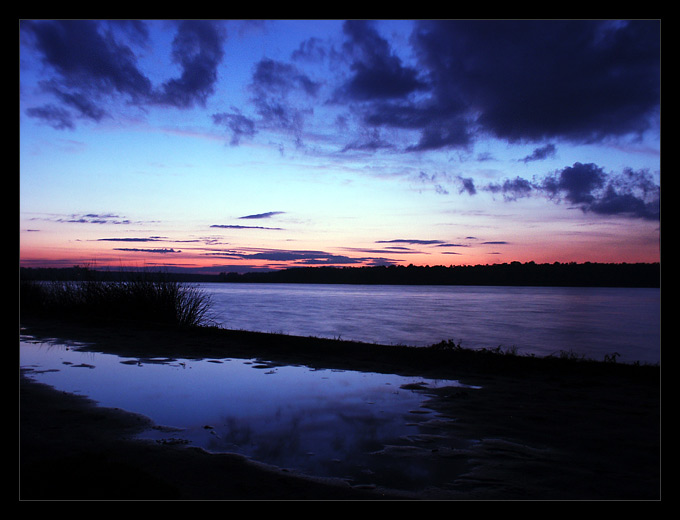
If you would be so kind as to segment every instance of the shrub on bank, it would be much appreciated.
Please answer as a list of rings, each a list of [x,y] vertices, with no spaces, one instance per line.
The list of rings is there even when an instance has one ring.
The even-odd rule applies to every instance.
[[[38,315],[98,322],[121,321],[131,321],[148,323],[169,324],[185,327],[193,327],[207,324],[210,301],[209,296],[195,286],[167,280],[141,277],[135,279],[122,281],[44,282],[22,281],[20,292],[20,310],[23,315]]]

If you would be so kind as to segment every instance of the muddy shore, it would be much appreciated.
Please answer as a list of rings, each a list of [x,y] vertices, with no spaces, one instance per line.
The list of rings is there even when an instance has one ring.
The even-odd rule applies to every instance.
[[[152,425],[147,418],[116,409],[104,409],[83,397],[63,393],[20,376],[20,500],[400,500],[630,500],[657,501],[661,499],[660,393],[660,367],[469,352],[446,346],[429,349],[377,345],[206,328],[187,332],[157,328],[84,327],[44,321],[22,322],[22,333],[41,338],[64,338],[89,344],[89,349],[128,356],[172,356],[188,358],[240,357],[323,368],[371,371],[447,379],[482,387],[473,393],[445,388],[433,392],[428,404],[440,417],[430,434],[475,440],[470,449],[432,450],[406,456],[429,457],[434,463],[445,458],[456,467],[445,487],[408,494],[388,489],[353,487],[346,482],[314,479],[259,464],[237,455],[211,454],[194,447],[167,445],[130,439],[133,434]]]

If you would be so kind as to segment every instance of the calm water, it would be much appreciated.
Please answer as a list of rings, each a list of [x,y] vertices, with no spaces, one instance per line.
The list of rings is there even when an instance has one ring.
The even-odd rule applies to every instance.
[[[227,328],[346,339],[375,343],[423,346],[451,339],[468,348],[515,347],[520,354],[535,354],[540,356],[570,352],[603,361],[605,355],[619,354],[618,362],[660,363],[660,289],[522,287],[396,286],[311,285],[295,284],[200,284],[212,297],[215,322]]]
[[[26,335],[20,340],[21,366],[31,378],[66,392],[87,396],[103,406],[118,408],[148,416],[161,428],[145,432],[140,437],[160,442],[190,444],[214,452],[239,453],[257,461],[319,477],[342,478],[353,484],[386,486],[406,490],[419,489],[428,485],[442,485],[458,470],[456,461],[445,457],[433,463],[432,454],[472,445],[471,440],[428,436],[428,424],[440,422],[435,412],[427,407],[427,388],[455,387],[453,391],[473,392],[477,389],[457,382],[409,378],[386,374],[311,369],[301,366],[279,366],[248,360],[222,359],[139,359],[79,350],[80,345],[37,341]],[[426,390],[415,390],[408,386],[414,383]],[[431,457],[413,457],[424,452]]]

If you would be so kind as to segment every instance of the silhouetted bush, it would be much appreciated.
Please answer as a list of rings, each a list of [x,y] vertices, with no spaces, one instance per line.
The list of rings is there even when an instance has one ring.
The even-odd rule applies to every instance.
[[[209,296],[203,292],[198,287],[177,282],[141,276],[134,279],[114,282],[93,280],[79,282],[67,281],[42,282],[22,281],[20,292],[20,310],[23,315],[39,315],[45,317],[69,318],[85,321],[107,322],[112,321],[132,321],[148,323],[170,324],[186,327],[206,325],[211,302]]]

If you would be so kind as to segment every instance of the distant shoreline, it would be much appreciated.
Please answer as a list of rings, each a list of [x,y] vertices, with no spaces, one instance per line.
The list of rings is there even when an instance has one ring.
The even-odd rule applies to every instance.
[[[432,285],[479,286],[580,287],[660,288],[660,263],[560,263],[544,264],[512,262],[501,264],[462,266],[413,266],[331,267],[322,266],[296,267],[275,271],[238,273],[225,271],[218,274],[209,274],[160,270],[139,270],[123,268],[117,270],[95,269],[77,266],[69,268],[20,268],[20,280],[51,281],[106,280],[120,280],[137,276],[159,276],[171,281],[201,283],[281,283],[314,284],[381,285]]]

